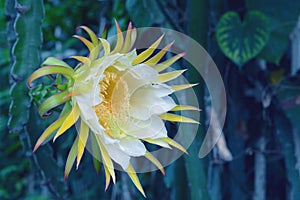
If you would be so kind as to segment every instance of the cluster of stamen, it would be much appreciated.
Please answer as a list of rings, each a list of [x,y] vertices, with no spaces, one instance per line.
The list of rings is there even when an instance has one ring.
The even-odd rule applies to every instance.
[[[94,109],[101,125],[105,128],[105,132],[110,136],[114,138],[120,137],[123,133],[124,134],[119,125],[123,123],[128,119],[129,102],[128,87],[126,83],[122,78],[122,74],[118,71],[108,69],[104,73],[104,77],[99,83],[100,89],[100,93],[99,95],[102,101],[102,102],[94,107]]]

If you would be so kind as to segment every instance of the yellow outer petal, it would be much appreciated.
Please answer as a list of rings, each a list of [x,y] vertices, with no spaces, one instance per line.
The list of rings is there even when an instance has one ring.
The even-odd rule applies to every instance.
[[[77,164],[76,166],[77,170],[79,165],[84,152],[84,148],[85,148],[89,133],[89,128],[86,123],[82,120],[81,121],[79,136],[78,147],[77,160]]]
[[[145,138],[143,140],[149,143],[153,144],[166,148],[170,148],[171,150],[171,148],[168,144],[167,142],[166,144],[166,142],[159,139],[155,139]]]
[[[77,104],[72,108],[72,109],[70,113],[67,117],[65,121],[64,121],[62,125],[57,132],[53,140],[54,141],[68,129],[73,125],[75,124],[75,123],[78,119],[80,115],[80,110]]]
[[[133,23],[129,22],[128,28],[126,32],[126,35],[123,47],[121,51],[119,52],[122,53],[126,53],[130,51],[131,46],[131,42],[132,28],[132,24]]]
[[[65,167],[64,178],[66,180],[68,176],[75,161],[77,153],[78,136],[77,136],[69,152]]]
[[[86,46],[89,50],[91,53],[93,51],[95,47],[94,44],[85,38],[81,36],[75,35],[72,36],[82,41]]]
[[[61,126],[67,117],[70,113],[69,111],[68,113],[59,118],[49,126],[47,128],[42,134],[39,138],[35,145],[33,152],[35,152],[44,141],[49,137],[50,137],[51,134]]]
[[[158,77],[158,82],[163,83],[174,79],[180,76],[180,75],[186,71],[187,70],[177,70],[175,71],[170,72],[159,74]]]
[[[174,91],[178,91],[190,88],[195,86],[199,84],[197,83],[195,84],[189,84],[175,85],[171,86]]]
[[[161,171],[164,176],[165,174],[165,172],[163,167],[159,161],[148,151],[146,151],[145,157],[149,160]]]
[[[131,32],[131,39],[130,43],[131,43],[130,48],[131,50],[136,40],[137,36],[137,32],[136,28],[133,28]]]
[[[172,46],[174,42],[171,43],[164,47],[161,51],[151,58],[145,62],[143,63],[145,64],[152,67],[153,66],[157,64],[166,53],[171,46]]]
[[[106,165],[107,169],[109,172],[109,173],[112,177],[113,182],[115,183],[115,175],[113,163],[104,146],[102,143],[101,139],[99,135],[95,134],[97,140],[102,156],[103,164]]]
[[[162,140],[166,142],[172,146],[178,149],[187,154],[188,154],[188,153],[185,148],[178,143],[173,140],[170,138],[162,138]]]
[[[85,30],[88,34],[89,35],[92,42],[94,46],[100,45],[99,44],[99,42],[97,37],[95,33],[89,28],[85,26],[80,26],[77,28],[81,28]]]
[[[137,177],[136,173],[131,164],[130,163],[126,171],[129,176],[134,184],[137,188],[142,194],[146,199],[146,196],[139,180],[138,175]]]
[[[136,57],[132,63],[132,65],[136,65],[141,63],[145,60],[151,56],[154,51],[160,43],[162,39],[164,36],[163,34],[158,40],[153,43],[150,47],[141,53]]]
[[[110,173],[106,165],[104,163],[103,165],[105,172],[106,181],[105,186],[105,191],[106,191],[109,185],[110,181],[111,178]]]
[[[106,57],[109,53],[110,55],[110,45],[108,41],[104,39],[100,38],[100,40],[103,46],[104,50],[104,54]]]
[[[198,108],[193,106],[185,105],[178,105],[176,106],[170,110],[172,111],[176,111],[189,110],[201,111],[202,110]]]
[[[159,65],[154,66],[154,68],[156,71],[160,72],[166,69],[179,59],[184,56],[185,56],[185,53],[181,53],[179,54],[178,54],[171,58],[163,62],[158,64]]]
[[[91,64],[91,60],[89,58],[82,56],[71,56],[71,58],[73,58],[84,64],[86,64],[88,66],[92,65]]]
[[[118,24],[116,20],[115,19],[115,23],[117,31],[117,42],[115,47],[113,51],[112,50],[112,54],[115,53],[119,52],[123,46],[124,40],[123,35]]]
[[[175,122],[191,123],[195,123],[198,124],[200,123],[190,118],[181,116],[179,115],[168,113],[164,113],[166,114],[163,114],[159,116],[161,119]]]

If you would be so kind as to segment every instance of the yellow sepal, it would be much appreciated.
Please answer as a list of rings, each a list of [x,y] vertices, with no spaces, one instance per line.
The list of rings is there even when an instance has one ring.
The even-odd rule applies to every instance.
[[[77,170],[80,163],[81,159],[83,155],[86,144],[88,138],[89,132],[89,128],[86,123],[82,120],[81,121],[81,122],[79,134],[78,136],[79,136],[78,147],[77,160],[77,164],[76,166]]]
[[[174,42],[171,43],[164,47],[161,51],[151,58],[145,62],[143,63],[149,66],[153,66],[157,64],[166,53],[171,46],[172,46]]]
[[[163,34],[158,40],[153,43],[150,47],[141,53],[136,57],[132,63],[132,65],[136,65],[141,63],[145,60],[151,56],[154,51],[160,43],[164,36]]]
[[[166,113],[158,116],[160,117],[160,118],[164,120],[175,122],[191,123],[195,123],[198,124],[200,123],[192,119],[187,117],[183,117],[183,116],[170,113]]]
[[[175,85],[171,86],[174,91],[178,91],[190,88],[195,86],[198,85],[197,83],[195,84],[189,84]]]
[[[146,196],[139,180],[138,176],[137,176],[135,171],[131,164],[130,163],[126,171],[129,176],[134,184],[137,188],[142,194],[146,199]]]
[[[64,122],[63,123],[61,127],[59,129],[54,137],[53,141],[54,141],[68,129],[73,125],[75,124],[78,119],[80,115],[80,110],[77,104],[75,104],[71,111]]]
[[[178,149],[187,154],[188,154],[188,153],[185,148],[178,143],[173,140],[170,138],[162,138],[162,140],[166,142],[170,145]]]
[[[180,76],[180,75],[186,71],[187,70],[177,70],[175,71],[170,72],[159,74],[158,77],[158,82],[163,83],[174,79]]]
[[[115,19],[115,23],[117,31],[117,42],[115,47],[113,51],[111,52],[112,54],[115,53],[119,52],[123,46],[124,40],[123,35],[118,24],[116,20]]]
[[[114,184],[115,182],[115,175],[113,163],[104,146],[102,143],[101,139],[99,135],[95,134],[98,144],[100,148],[101,153],[103,162],[103,166],[104,165],[106,166],[108,171],[112,178]]]
[[[154,66],[154,69],[159,72],[160,72],[166,69],[179,59],[185,55],[185,53],[181,53],[179,54],[178,54],[167,60]]]
[[[145,157],[149,160],[161,171],[164,176],[165,174],[165,172],[163,167],[159,161],[148,151],[146,151]]]

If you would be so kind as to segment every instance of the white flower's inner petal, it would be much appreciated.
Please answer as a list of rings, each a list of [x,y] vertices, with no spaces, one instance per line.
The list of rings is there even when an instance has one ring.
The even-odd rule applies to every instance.
[[[126,134],[140,139],[147,138],[152,138],[157,136],[162,137],[167,137],[167,130],[166,130],[164,122],[157,116],[153,115],[150,119],[146,120],[138,120],[133,118],[129,119],[126,123],[120,125],[120,127]]]
[[[113,144],[104,144],[104,146],[106,149],[110,157],[117,163],[125,170],[128,168],[129,164],[130,156],[123,151],[117,146]]]
[[[140,156],[145,155],[146,151],[146,149],[144,145],[140,140],[126,139],[121,139],[119,143],[119,145],[120,149],[126,153],[131,156]]]
[[[130,115],[135,118],[143,120],[149,119],[152,115],[159,115],[163,113],[167,112],[176,106],[175,102],[169,97],[167,95],[172,93],[172,92],[171,88],[164,85],[147,85],[149,86],[145,86],[138,89],[131,95],[130,100]]]
[[[143,64],[139,64],[128,69],[128,71],[121,77],[124,82],[126,82],[128,87],[128,91],[129,95],[130,95],[136,91],[139,88],[152,83],[156,83],[158,79],[158,73],[152,68],[148,66]]]
[[[121,71],[125,70],[132,67],[131,64],[133,61],[137,56],[136,51],[134,50],[132,51],[127,54],[125,54],[118,58],[117,60],[112,66]]]

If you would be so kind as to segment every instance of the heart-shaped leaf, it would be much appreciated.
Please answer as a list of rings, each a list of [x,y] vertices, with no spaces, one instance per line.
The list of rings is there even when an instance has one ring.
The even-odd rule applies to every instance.
[[[223,15],[220,19],[217,26],[216,35],[217,41],[223,53],[235,63],[240,66],[241,66],[248,61],[258,55],[263,48],[267,44],[269,36],[268,25],[268,18],[262,13],[258,11],[249,11],[245,16],[242,22],[237,12],[228,12]]]
[[[259,57],[268,61],[274,63],[278,65],[280,61],[287,49],[289,42],[289,38],[291,33],[294,29],[296,25],[300,12],[300,1],[273,0],[247,0],[246,3],[248,9],[257,10],[263,13],[270,18],[269,23],[270,36],[269,40],[267,44],[257,57]],[[283,8],[288,12],[282,12]],[[273,5],[271,6],[265,6],[267,5]]]

